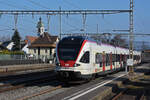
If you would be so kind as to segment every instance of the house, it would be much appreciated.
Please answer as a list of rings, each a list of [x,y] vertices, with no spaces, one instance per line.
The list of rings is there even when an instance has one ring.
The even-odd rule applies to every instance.
[[[29,48],[29,53],[35,56],[39,56],[37,57],[42,56],[48,56],[46,57],[50,56],[53,56],[55,52],[56,45],[58,41],[58,36],[52,36],[50,35],[46,32],[45,32],[33,42],[31,44],[28,48]]]
[[[14,45],[14,43],[10,41],[6,41],[0,44],[0,50],[12,50],[12,49]]]
[[[27,54],[29,54],[29,50],[28,46],[30,46],[32,42],[33,42],[39,37],[31,36],[26,36],[26,38],[24,42],[25,42],[25,44],[22,49],[22,51],[23,51]]]
[[[58,36],[53,36],[48,33],[49,32],[44,32],[44,24],[42,23],[42,19],[40,18],[38,23],[37,25],[38,33],[38,37],[28,46],[29,50],[29,54],[34,55],[36,57],[44,59],[52,59],[54,57],[56,45],[58,41],[59,41]]]

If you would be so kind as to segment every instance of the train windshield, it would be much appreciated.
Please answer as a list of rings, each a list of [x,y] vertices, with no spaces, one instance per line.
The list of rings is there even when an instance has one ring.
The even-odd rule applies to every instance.
[[[77,57],[81,47],[84,40],[83,38],[79,37],[67,37],[69,38],[65,38],[60,41],[58,45],[58,56],[60,60],[66,60],[64,61],[70,60],[74,60],[75,61]]]

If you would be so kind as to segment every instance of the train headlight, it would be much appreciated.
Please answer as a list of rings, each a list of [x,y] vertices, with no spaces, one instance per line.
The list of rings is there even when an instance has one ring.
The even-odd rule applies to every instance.
[[[75,62],[74,67],[77,67],[81,65],[76,63]]]
[[[60,63],[56,63],[56,66],[60,66]]]

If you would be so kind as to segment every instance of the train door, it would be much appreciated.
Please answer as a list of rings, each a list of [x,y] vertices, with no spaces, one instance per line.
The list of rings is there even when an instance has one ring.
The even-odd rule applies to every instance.
[[[120,54],[120,68],[122,68],[122,54]]]
[[[116,56],[115,54],[112,54],[112,67],[113,71],[115,68]]]
[[[124,54],[124,55],[123,59],[124,57],[123,62],[123,67],[125,68],[127,64],[127,55]]]
[[[120,54],[116,54],[116,69],[119,69],[120,67]]]
[[[102,56],[103,58],[102,53],[96,53],[95,56],[95,62],[96,66],[95,69],[95,73],[100,72],[103,70],[102,63]]]
[[[94,46],[90,44],[90,49],[89,47],[90,51],[90,58],[89,69],[91,72],[91,73],[95,72],[96,65],[95,62],[95,52],[97,52],[93,49],[96,48]]]

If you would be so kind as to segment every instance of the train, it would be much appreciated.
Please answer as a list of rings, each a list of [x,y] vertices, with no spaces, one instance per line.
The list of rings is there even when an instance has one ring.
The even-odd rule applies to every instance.
[[[142,57],[141,56],[142,60],[141,62],[144,63],[149,63],[150,61],[150,50],[143,50],[141,55]]]
[[[55,72],[57,73],[57,77],[61,80],[67,81],[74,80],[90,80],[96,77],[97,76],[102,75],[123,69],[124,69],[127,64],[127,60],[129,57],[129,49],[119,47],[108,44],[103,44],[105,43],[98,42],[88,37],[84,36],[67,36],[60,40],[56,47],[56,65]],[[141,61],[141,52],[139,51],[133,51],[133,55],[134,64],[139,64]]]

